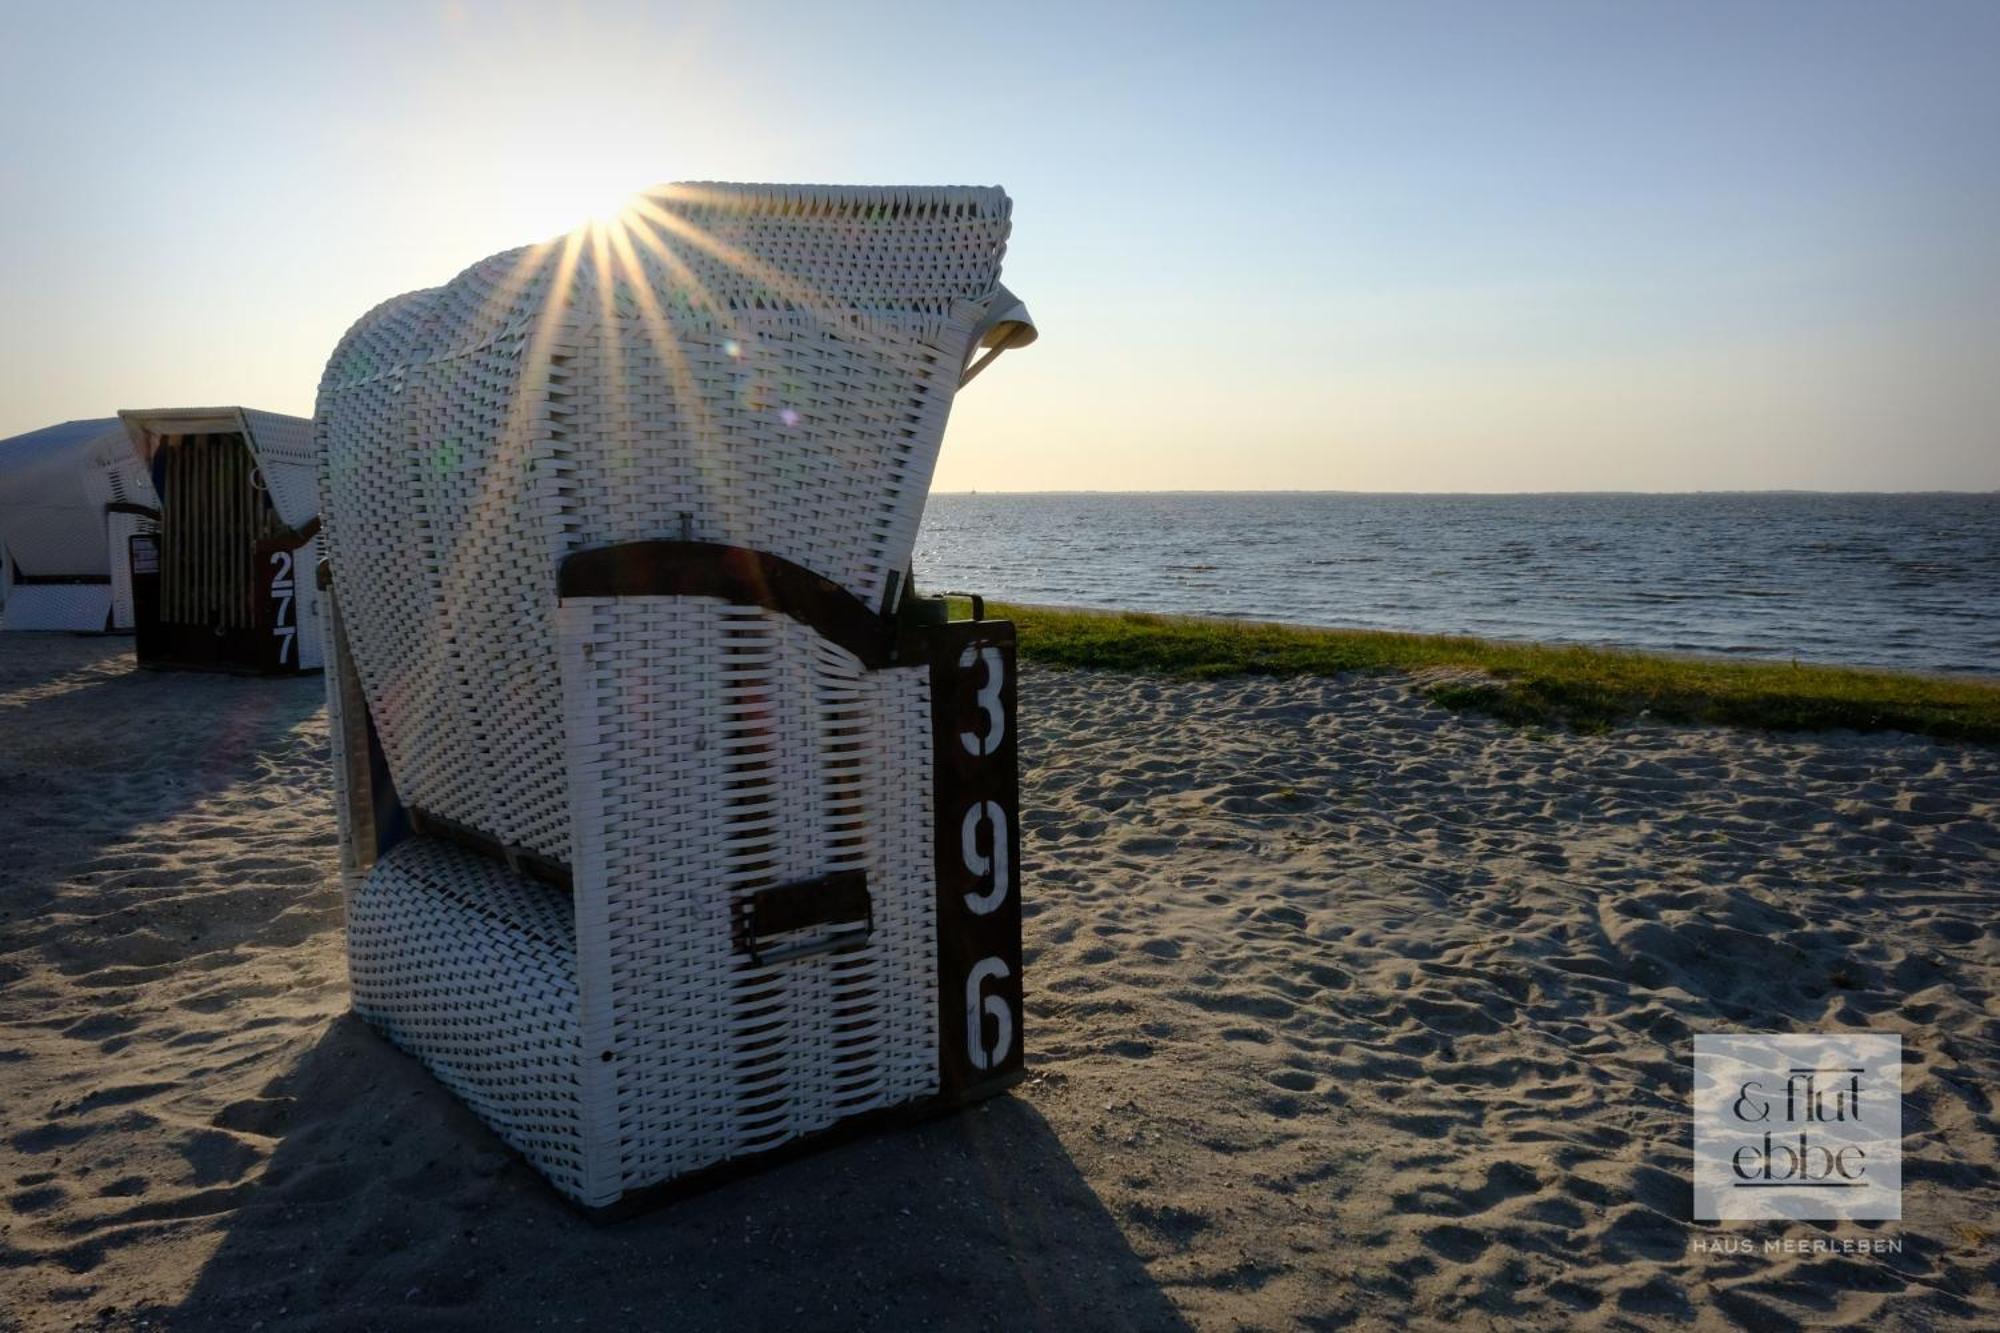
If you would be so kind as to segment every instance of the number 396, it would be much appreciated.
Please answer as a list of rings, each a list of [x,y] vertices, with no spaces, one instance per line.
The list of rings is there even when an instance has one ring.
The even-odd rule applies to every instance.
[[[965,869],[982,888],[962,895],[966,908],[976,916],[990,915],[1004,903],[1012,887],[1013,871],[1009,857],[1009,830],[1005,806],[989,798],[970,801],[960,820],[960,854]],[[1011,975],[1004,959],[989,956],[972,965],[965,983],[967,1051],[975,1069],[997,1069],[1009,1056],[1014,1038],[1013,1016],[1005,996],[985,993],[988,985],[1006,980]],[[1006,716],[1003,704],[1006,662],[998,646],[968,644],[959,660],[960,670],[985,669],[973,701],[985,720],[983,731],[962,730],[958,737],[966,752],[978,760],[995,755],[1006,736]],[[993,1041],[987,1043],[987,1019],[992,1019]],[[990,850],[981,852],[982,840]]]

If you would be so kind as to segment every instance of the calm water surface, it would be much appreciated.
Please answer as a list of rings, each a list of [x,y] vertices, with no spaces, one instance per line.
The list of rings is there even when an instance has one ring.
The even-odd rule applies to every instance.
[[[914,560],[919,587],[974,591],[1018,601],[1243,617],[1325,626],[1362,627],[2000,674],[2000,494],[1799,494],[1459,496],[1267,493],[1077,494],[935,494],[929,504]]]

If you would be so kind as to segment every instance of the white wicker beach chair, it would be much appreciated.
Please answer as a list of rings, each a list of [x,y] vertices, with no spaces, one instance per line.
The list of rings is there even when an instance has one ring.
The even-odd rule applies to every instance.
[[[1033,340],[1027,316],[998,280],[1011,206],[1001,190],[689,185],[644,195],[620,222],[484,261],[443,287],[395,298],[360,320],[328,362],[317,409],[332,607],[328,657],[356,1010],[424,1063],[567,1195],[592,1210],[704,1179],[835,1132],[996,1091],[1020,1073],[1020,962],[1011,625],[899,621],[911,551],[955,389],[998,351]]]
[[[140,665],[277,674],[319,670],[324,637],[319,622],[319,591],[310,575],[319,559],[317,462],[310,420],[232,406],[121,411],[125,462],[103,469],[104,501],[111,528],[113,577],[128,602]],[[143,479],[151,505],[115,493],[136,487]]]
[[[0,627],[25,630],[80,630],[131,629],[133,618],[125,539],[146,526],[153,496],[150,483],[131,455],[118,420],[96,419],[65,423],[0,443],[0,609]]]

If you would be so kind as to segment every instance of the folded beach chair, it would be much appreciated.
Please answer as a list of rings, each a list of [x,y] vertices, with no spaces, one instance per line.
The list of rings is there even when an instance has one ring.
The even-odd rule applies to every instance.
[[[326,366],[317,417],[330,601],[328,663],[356,1011],[420,1060],[567,1196],[594,1211],[697,1185],[836,1134],[987,1095],[1021,1070],[1013,627],[984,619],[947,622],[907,595],[908,563],[954,392],[995,354],[1034,338],[1025,313],[998,280],[1011,206],[1001,190],[684,185],[641,196],[620,220],[479,263],[445,286],[389,300],[355,325]]]

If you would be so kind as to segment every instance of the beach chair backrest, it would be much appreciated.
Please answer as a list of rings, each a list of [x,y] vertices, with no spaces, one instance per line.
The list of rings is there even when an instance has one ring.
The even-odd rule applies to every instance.
[[[900,594],[953,396],[976,349],[1023,345],[1034,330],[997,277],[1009,229],[1010,200],[995,188],[909,189],[695,184],[667,187],[637,198],[620,219],[478,263],[445,286],[398,297],[364,316],[335,351],[322,382],[316,419],[332,575],[360,682],[402,799],[538,855],[566,856],[570,823],[556,624],[560,562],[581,550],[656,539],[706,542],[768,553],[830,581],[879,614]]]

